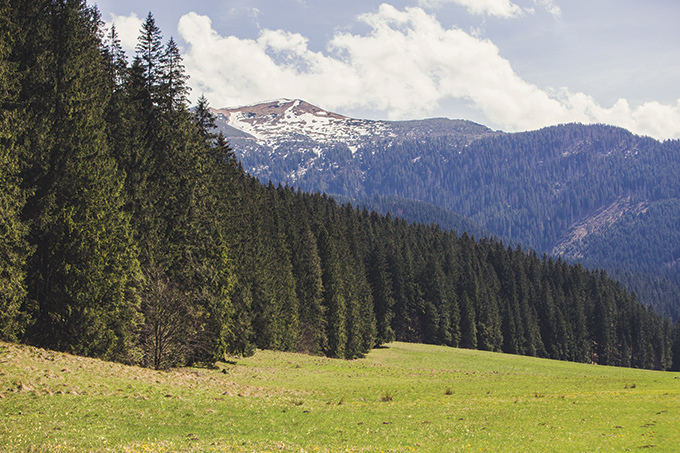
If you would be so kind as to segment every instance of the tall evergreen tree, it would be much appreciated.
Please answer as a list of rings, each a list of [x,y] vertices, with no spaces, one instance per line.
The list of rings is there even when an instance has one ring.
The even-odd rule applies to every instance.
[[[122,88],[125,82],[127,74],[126,74],[128,66],[127,56],[123,48],[115,25],[112,25],[105,37],[104,43],[104,53],[105,57],[108,61],[109,76],[112,83],[112,92]]]
[[[195,122],[199,130],[200,135],[207,144],[217,137],[214,131],[217,127],[214,115],[210,111],[209,102],[203,93],[198,99],[193,114]]]
[[[185,74],[185,69],[179,49],[173,37],[171,38],[166,45],[160,61],[161,76],[159,89],[161,96],[162,108],[168,110],[180,110],[184,108],[188,101],[188,93],[190,89],[186,83],[189,77]]]
[[[25,180],[36,191],[26,207],[32,222],[31,240],[36,248],[29,267],[29,297],[38,303],[37,323],[31,333],[32,340],[42,345],[70,350],[77,353],[126,360],[132,360],[139,307],[135,289],[139,271],[131,236],[129,218],[123,210],[122,184],[123,178],[109,152],[106,139],[104,113],[108,100],[103,59],[100,51],[99,18],[95,11],[87,8],[83,1],[50,2],[35,19],[36,23],[27,24],[26,33],[31,33],[37,28],[48,27],[51,37],[46,49],[27,48],[27,58],[35,58],[29,52],[46,52],[52,55],[48,68],[52,77],[51,92],[38,94],[53,99],[53,109],[34,111],[41,106],[27,103],[33,114],[48,118],[52,126],[45,131],[47,140],[37,144]]]
[[[670,370],[675,371],[680,371],[680,320],[673,325],[672,338],[672,350],[671,365]]]
[[[295,243],[292,256],[294,273],[296,282],[296,290],[300,308],[301,335],[299,349],[315,354],[322,353],[327,347],[325,311],[323,303],[323,276],[321,262],[316,241],[308,223],[299,227],[301,230]]]
[[[449,303],[444,290],[444,275],[438,260],[435,256],[431,255],[421,273],[419,280],[423,291],[424,309],[421,315],[423,330],[423,339],[426,343],[435,344],[450,344],[451,340],[450,331],[450,320],[449,316],[450,310]]]
[[[21,150],[17,138],[23,127],[20,110],[17,101],[19,87],[17,65],[10,57],[18,31],[8,2],[1,2],[0,7],[0,88],[0,154],[0,238],[0,339],[14,341],[20,338],[26,326],[27,316],[22,307],[26,296],[25,279],[25,265],[29,250],[26,238],[28,229],[21,219],[21,212],[25,203],[25,195],[20,186],[20,178]]]
[[[318,235],[319,251],[323,271],[322,278],[324,289],[324,305],[327,316],[327,330],[326,334],[328,343],[326,353],[329,357],[344,357],[346,352],[347,335],[346,324],[347,309],[341,261],[341,257],[337,249],[338,235],[329,233],[325,227],[321,225]]]
[[[461,303],[460,307],[461,311],[461,341],[460,346],[464,348],[473,349],[477,349],[477,323],[476,323],[474,306],[466,292],[465,291],[460,299]]]
[[[151,12],[149,12],[140,30],[140,35],[135,49],[141,65],[143,69],[143,75],[147,88],[152,95],[152,99],[157,102],[160,95],[158,93],[163,75],[163,62],[164,50],[162,42],[162,34],[160,28],[156,25],[155,20]]]
[[[414,266],[413,254],[410,245],[405,241],[392,255],[393,260],[390,264],[390,268],[394,270],[393,276],[393,280],[395,300],[395,320],[394,327],[397,339],[404,341],[420,341],[422,333],[418,312],[423,303],[420,285],[416,284],[416,273]]]
[[[376,241],[373,250],[369,256],[369,260],[367,265],[368,279],[372,289],[372,296],[375,309],[375,316],[377,324],[377,333],[376,342],[378,345],[391,342],[395,340],[395,334],[391,324],[394,317],[393,311],[395,303],[392,293],[392,288],[393,284],[388,270],[386,253],[380,241]]]
[[[344,241],[346,245],[341,252],[342,264],[345,268],[343,272],[346,278],[347,323],[347,345],[345,353],[346,358],[358,358],[375,346],[376,335],[376,325],[374,303],[372,299],[372,291],[367,279],[367,272],[364,265],[365,255],[364,244],[356,211],[351,205],[347,205],[342,208],[345,224]]]

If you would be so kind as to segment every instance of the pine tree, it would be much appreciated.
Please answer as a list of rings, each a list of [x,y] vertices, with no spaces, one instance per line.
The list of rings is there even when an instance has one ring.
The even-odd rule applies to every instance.
[[[438,260],[434,255],[431,255],[422,271],[419,281],[423,292],[424,306],[424,311],[421,316],[423,328],[423,342],[433,344],[448,344],[452,341],[449,330],[450,326],[449,312],[450,312],[449,302],[446,298],[444,291],[444,275]]]
[[[213,131],[217,128],[215,117],[210,111],[209,103],[206,97],[202,94],[197,101],[197,103],[193,113],[194,119],[201,136],[206,143],[209,143],[217,137]]]
[[[253,178],[241,177],[231,191],[235,198],[236,206],[249,206],[251,209],[233,209],[234,214],[229,223],[231,231],[229,243],[233,254],[236,267],[235,272],[234,290],[232,298],[234,310],[231,333],[228,350],[232,354],[249,356],[254,353],[256,346],[255,330],[253,325],[256,278],[258,274],[259,263],[256,251],[259,243],[258,239],[252,230],[257,224],[259,205],[259,183]]]
[[[372,291],[366,277],[367,273],[364,266],[365,252],[357,213],[351,205],[346,205],[342,210],[345,223],[344,241],[345,247],[340,248],[343,273],[346,278],[346,285],[345,285],[347,343],[344,357],[350,359],[360,357],[374,347],[376,336],[376,325],[374,304],[372,298]]]
[[[161,108],[170,111],[175,111],[184,109],[188,101],[188,93],[190,89],[186,83],[189,77],[185,74],[185,69],[179,49],[173,37],[171,38],[166,45],[160,60],[160,70],[161,74],[159,90],[160,96]]]
[[[377,323],[377,330],[376,345],[392,342],[395,338],[395,334],[391,324],[394,316],[393,310],[395,303],[392,293],[392,282],[387,265],[387,259],[384,248],[380,242],[376,241],[367,265],[368,279],[372,289],[372,294],[375,311],[375,316]]]
[[[29,250],[26,238],[28,229],[21,219],[21,212],[25,203],[25,196],[20,187],[20,154],[22,150],[17,142],[17,137],[23,127],[17,101],[19,85],[17,79],[18,75],[16,62],[9,60],[17,31],[8,2],[3,2],[0,6],[0,88],[0,163],[0,248],[0,339],[14,341],[18,340],[23,333],[27,323],[27,315],[22,307],[26,295],[25,280],[25,265]]]
[[[148,271],[158,266],[171,284],[187,295],[192,309],[191,330],[184,333],[186,355],[177,359],[186,363],[215,361],[231,348],[235,333],[232,321],[236,313],[230,297],[235,289],[234,269],[229,228],[230,214],[234,206],[229,189],[234,187],[237,170],[233,154],[224,140],[207,136],[187,109],[187,78],[178,48],[171,38],[164,50],[161,44],[161,33],[150,13],[142,28],[137,47],[137,56],[128,72],[126,91],[128,95],[127,118],[134,118],[129,122],[119,117],[130,140],[117,148],[117,155],[128,176],[129,209],[133,217],[136,237],[140,245],[142,267]],[[239,288],[238,295],[249,301],[253,293]]]
[[[461,314],[461,340],[460,345],[462,348],[475,349],[477,348],[477,331],[474,306],[466,292],[464,292],[460,300],[461,304],[460,308]]]
[[[615,312],[615,301],[611,289],[604,286],[604,273],[598,277],[598,281],[603,285],[599,288],[593,288],[596,292],[596,297],[593,318],[591,319],[593,336],[595,343],[594,348],[596,363],[603,365],[614,365],[615,328],[614,324]]]
[[[45,133],[47,140],[36,144],[26,180],[35,190],[35,195],[29,200],[27,212],[33,223],[31,239],[37,250],[29,266],[29,296],[40,304],[36,323],[30,337],[41,345],[70,350],[76,353],[132,361],[135,331],[138,321],[138,300],[134,291],[139,273],[128,218],[123,209],[122,184],[123,178],[108,150],[105,130],[104,113],[108,98],[105,76],[105,63],[100,52],[99,17],[80,0],[50,4],[25,31],[31,34],[33,27],[49,27],[52,39],[47,48],[36,50],[53,54],[49,68],[53,81],[54,92],[27,92],[27,96],[46,95],[54,101],[54,109],[31,112],[52,122]],[[32,110],[41,107],[28,103]]]
[[[417,284],[412,249],[405,240],[399,250],[395,250],[391,255],[390,267],[393,271],[393,280],[395,300],[395,314],[394,327],[397,340],[414,342],[422,341],[422,330],[418,313],[423,304],[421,289]]]
[[[143,76],[146,83],[146,87],[151,94],[154,101],[158,102],[160,96],[159,89],[163,75],[163,63],[164,49],[162,43],[162,35],[161,31],[156,24],[153,15],[149,12],[140,30],[140,35],[135,50],[141,66],[143,69]]]
[[[203,248],[198,261],[207,264],[202,268],[200,284],[210,296],[206,301],[208,320],[203,330],[209,335],[210,346],[207,352],[207,359],[212,362],[221,359],[229,349],[234,337],[233,327],[235,310],[232,298],[236,282],[236,266],[233,249],[232,227],[238,200],[234,197],[237,189],[238,168],[233,152],[221,133],[213,140],[207,140],[198,131],[206,153],[203,157],[202,167],[207,168],[206,182],[203,188],[200,206],[201,215],[199,224],[205,233],[198,239]]]
[[[284,230],[284,210],[278,202],[277,193],[273,185],[268,188],[269,202],[267,209],[274,214],[271,225],[272,229],[267,234],[274,242],[275,259],[271,264],[277,269],[274,273],[276,280],[276,299],[280,306],[277,322],[282,329],[281,349],[289,351],[295,350],[299,344],[300,332],[299,303],[296,292],[296,287],[291,260],[291,251]],[[281,212],[281,216],[274,213]]]
[[[327,316],[327,330],[326,334],[328,343],[326,354],[331,357],[345,357],[347,337],[346,322],[347,310],[341,262],[337,247],[338,237],[334,234],[329,234],[325,227],[321,225],[318,235],[319,253],[323,269],[322,280],[325,291],[324,296],[324,305]]]
[[[450,326],[449,333],[451,340],[449,345],[455,347],[459,346],[461,338],[459,297],[456,288],[460,268],[457,257],[456,248],[456,234],[452,232],[445,236],[444,253],[444,258],[443,263],[444,269],[444,290],[449,303],[449,309],[448,318]]]
[[[325,310],[323,303],[323,277],[321,263],[315,238],[308,223],[303,223],[292,256],[297,295],[300,307],[301,335],[299,349],[314,354],[320,353],[327,348]]]
[[[680,321],[678,321],[673,325],[672,336],[672,349],[671,366],[669,369],[672,371],[680,371]]]
[[[112,85],[112,91],[121,90],[126,80],[128,65],[127,56],[123,48],[115,25],[112,25],[110,30],[106,35],[104,43],[104,53],[108,63],[109,78],[110,78]]]

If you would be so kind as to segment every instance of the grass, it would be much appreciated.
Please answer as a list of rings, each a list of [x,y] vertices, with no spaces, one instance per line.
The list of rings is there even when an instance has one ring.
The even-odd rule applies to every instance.
[[[397,343],[373,351],[364,359],[351,361],[259,350],[253,357],[220,363],[218,370],[186,369],[159,372],[0,342],[0,444],[5,452],[208,452],[213,451],[370,452],[448,451],[453,452],[506,451],[676,451],[680,442],[680,374],[587,365],[432,346]]]

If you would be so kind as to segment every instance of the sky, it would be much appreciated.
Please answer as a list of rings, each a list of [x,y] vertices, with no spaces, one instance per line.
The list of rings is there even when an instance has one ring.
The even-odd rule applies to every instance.
[[[680,4],[677,0],[200,0],[189,2],[152,0],[87,0],[98,7],[107,26],[114,24],[131,58],[142,22],[151,11],[166,41],[173,36],[182,52],[194,100],[204,93],[213,108],[233,107],[282,98],[301,99],[325,109],[356,118],[395,120],[441,117],[471,120],[508,133],[572,122],[612,124],[659,139],[680,138]]]

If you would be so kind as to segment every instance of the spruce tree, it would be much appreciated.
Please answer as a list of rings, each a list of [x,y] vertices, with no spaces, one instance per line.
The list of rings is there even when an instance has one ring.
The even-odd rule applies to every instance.
[[[162,34],[160,28],[156,25],[155,20],[151,12],[149,12],[142,26],[137,44],[135,49],[141,65],[143,69],[143,75],[147,88],[152,95],[152,99],[157,103],[160,95],[159,90],[163,76],[162,70],[164,50],[162,42]]]
[[[364,266],[365,252],[357,213],[350,204],[342,208],[345,225],[344,246],[341,250],[342,262],[345,269],[343,272],[346,277],[347,325],[347,344],[345,352],[345,358],[358,358],[375,346],[376,329],[375,311],[371,288],[367,280],[367,273]]]
[[[321,262],[315,237],[312,232],[307,222],[300,226],[300,231],[292,253],[293,269],[296,282],[296,290],[300,308],[301,335],[298,349],[315,354],[322,353],[327,347],[325,311],[323,303],[323,277]]]
[[[26,326],[27,315],[22,307],[26,296],[25,279],[25,265],[29,250],[26,238],[27,234],[27,227],[21,219],[21,213],[25,203],[25,195],[21,188],[20,172],[21,152],[17,137],[24,126],[21,120],[22,116],[17,101],[19,87],[18,80],[17,64],[9,59],[18,32],[9,3],[3,2],[0,6],[0,88],[0,164],[0,249],[0,339],[14,341],[20,338]]]
[[[672,332],[672,345],[671,352],[672,350],[671,361],[671,365],[669,370],[674,371],[680,371],[680,321],[678,321],[673,325]]]
[[[462,348],[475,349],[477,348],[477,327],[474,307],[469,297],[465,291],[460,299],[461,303],[460,309],[461,315],[461,340],[460,345]]]
[[[127,60],[127,56],[123,48],[115,25],[112,25],[105,37],[104,42],[104,54],[107,59],[109,76],[112,86],[112,91],[116,91],[122,89],[126,80],[128,64]]]
[[[395,334],[391,324],[394,316],[393,310],[395,303],[392,293],[392,282],[391,277],[388,271],[386,253],[380,241],[375,243],[373,250],[369,256],[367,267],[369,284],[371,284],[377,329],[376,344],[378,345],[391,342],[395,340]]]
[[[217,127],[214,115],[210,111],[208,99],[202,94],[197,101],[196,106],[193,111],[194,120],[201,136],[206,143],[209,143],[217,137],[214,131]]]
[[[138,321],[138,300],[135,293],[139,270],[132,241],[129,218],[123,209],[122,185],[124,177],[109,153],[106,137],[105,110],[109,95],[106,89],[105,63],[100,52],[99,17],[80,0],[50,3],[36,23],[28,25],[28,34],[35,27],[49,27],[51,38],[45,51],[53,55],[49,68],[53,92],[39,93],[53,99],[54,109],[30,112],[47,118],[52,126],[45,131],[47,140],[36,144],[26,179],[35,191],[26,208],[32,222],[31,240],[37,249],[29,265],[29,296],[38,302],[37,322],[31,332],[31,339],[42,345],[78,353],[122,360],[133,360],[134,334]],[[28,103],[30,110],[41,107]]]
[[[327,316],[327,343],[326,355],[333,357],[344,357],[346,352],[347,334],[346,326],[347,306],[343,278],[341,259],[337,249],[338,235],[330,234],[325,227],[321,225],[318,235],[319,252],[323,271],[322,278],[324,289],[324,305]]]
[[[184,108],[188,101],[188,93],[190,89],[186,83],[189,77],[185,73],[185,69],[179,49],[172,36],[166,45],[160,60],[160,85],[158,88],[160,92],[160,102],[162,102],[161,108],[167,110],[180,110]]]

